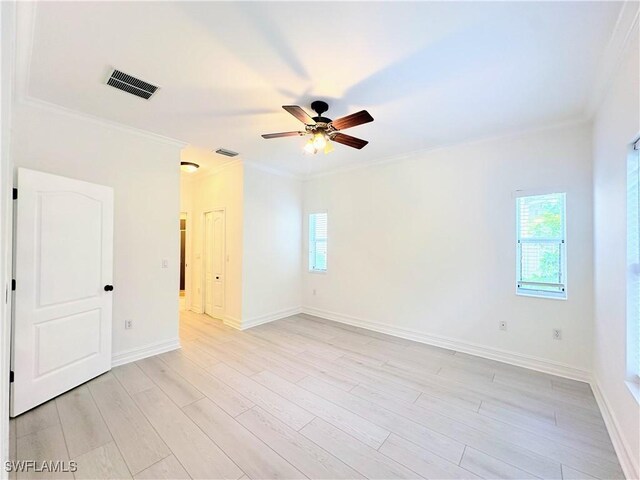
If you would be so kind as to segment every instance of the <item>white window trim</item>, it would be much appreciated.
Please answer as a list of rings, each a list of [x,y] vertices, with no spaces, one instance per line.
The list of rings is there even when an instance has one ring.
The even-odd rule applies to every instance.
[[[568,298],[568,283],[567,238],[566,212],[567,208],[567,200],[568,196],[567,189],[560,187],[546,188],[541,188],[522,190],[517,190],[512,193],[512,197],[515,201],[516,217],[515,221],[516,231],[516,273],[515,292],[517,296],[554,300],[559,300],[566,301]],[[520,288],[521,256],[521,250],[519,244],[520,240],[519,223],[519,216],[520,214],[517,202],[519,198],[533,196],[553,194],[558,194],[561,193],[565,195],[564,208],[562,221],[563,223],[563,241],[561,247],[560,253],[562,261],[562,272],[564,275],[563,281],[564,292],[552,292],[540,290],[528,289],[522,289]]]
[[[328,256],[328,235],[329,231],[328,226],[328,210],[315,210],[313,211],[309,211],[306,215],[306,229],[307,233],[306,237],[307,245],[307,272],[313,274],[327,275],[329,265]],[[309,255],[311,247],[310,241],[310,217],[315,214],[327,214],[327,252],[326,269],[322,270],[320,269],[316,269],[311,266]]]
[[[640,155],[636,146],[640,138],[630,144],[627,164],[626,197],[627,202],[626,223],[627,230],[626,247],[627,273],[625,293],[626,297],[626,360],[627,366],[626,385],[634,399],[640,404],[640,366],[636,364],[640,361],[640,318],[637,304],[639,292],[631,292],[630,289],[637,289],[640,275],[640,255],[637,249],[637,244],[630,245],[629,240],[630,229],[633,229],[636,236],[640,234],[638,229],[640,210]],[[629,185],[634,182],[638,197],[635,202],[629,202]],[[631,171],[631,162],[635,162],[635,168]]]

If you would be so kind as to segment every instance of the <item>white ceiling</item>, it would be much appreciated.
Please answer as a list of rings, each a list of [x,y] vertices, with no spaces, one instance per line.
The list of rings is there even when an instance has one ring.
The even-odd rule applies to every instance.
[[[484,2],[419,2],[334,3],[324,2],[193,2],[43,2],[36,7],[32,33],[19,36],[18,41],[31,41],[26,91],[29,96],[186,142],[202,149],[224,147],[241,152],[243,159],[302,176],[392,157],[412,151],[583,118],[598,66],[622,5],[618,2]],[[313,99],[323,99],[331,104],[326,116],[335,118],[366,108],[376,121],[345,132],[371,142],[361,152],[338,144],[330,155],[305,156],[302,152],[303,139],[295,137],[264,141],[259,134],[300,129],[301,124],[280,107],[285,104],[298,104],[307,109]],[[103,85],[110,66],[162,86],[157,95],[148,102]]]

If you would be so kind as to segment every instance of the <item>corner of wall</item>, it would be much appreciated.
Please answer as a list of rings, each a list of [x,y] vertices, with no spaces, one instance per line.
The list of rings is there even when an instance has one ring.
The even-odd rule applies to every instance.
[[[596,375],[593,375],[590,383],[598,406],[600,410],[615,451],[625,476],[628,480],[640,478],[640,466],[638,462],[638,455],[634,453],[632,448],[625,440],[622,434],[619,422],[604,393],[600,387],[600,383]]]
[[[165,341],[157,342],[133,349],[118,353],[113,355],[112,360],[112,367],[115,367],[156,355],[181,348],[179,337]]]

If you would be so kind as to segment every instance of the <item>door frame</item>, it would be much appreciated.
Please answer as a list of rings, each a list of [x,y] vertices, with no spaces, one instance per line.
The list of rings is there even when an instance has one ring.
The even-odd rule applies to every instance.
[[[201,313],[205,314],[206,306],[206,256],[204,252],[206,241],[206,214],[221,211],[223,214],[223,226],[224,230],[222,251],[223,251],[223,308],[223,312],[222,316],[226,317],[227,295],[227,278],[226,274],[227,268],[227,262],[226,245],[227,241],[226,220],[227,219],[225,207],[214,207],[205,210],[202,212],[200,220],[202,248],[200,275],[200,283],[201,287],[200,291]]]

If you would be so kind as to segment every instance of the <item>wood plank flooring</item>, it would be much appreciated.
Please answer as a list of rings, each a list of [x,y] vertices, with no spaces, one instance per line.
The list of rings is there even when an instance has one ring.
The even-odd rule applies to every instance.
[[[74,478],[119,479],[249,478],[254,479],[362,479],[418,478],[439,479],[620,479],[624,477],[589,385],[305,315],[294,316],[240,333],[207,316],[182,311],[180,329],[183,348],[117,368],[11,421],[10,454],[18,460],[75,460],[79,466]],[[34,472],[12,473],[9,478],[39,477]],[[71,478],[71,474],[45,474],[41,478]]]

